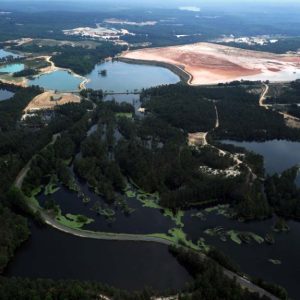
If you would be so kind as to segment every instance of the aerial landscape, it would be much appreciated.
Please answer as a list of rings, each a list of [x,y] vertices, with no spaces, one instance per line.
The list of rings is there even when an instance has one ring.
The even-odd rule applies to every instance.
[[[300,98],[300,4],[299,0],[213,1],[103,0],[1,0],[0,5],[0,194],[0,299],[57,300],[87,299],[104,300],[163,300],[300,299],[299,283],[300,273]]]

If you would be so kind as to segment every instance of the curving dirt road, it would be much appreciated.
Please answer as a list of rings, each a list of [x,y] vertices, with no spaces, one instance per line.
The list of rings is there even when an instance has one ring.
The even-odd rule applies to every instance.
[[[264,84],[264,90],[259,99],[259,106],[264,108],[268,110],[268,109],[272,108],[272,104],[265,104],[264,102],[269,91],[269,87],[265,82]],[[300,119],[287,113],[287,112],[278,111],[279,114],[283,116],[286,121],[288,121],[295,122],[299,124],[300,123]],[[299,128],[300,124],[299,126],[294,127],[296,128]]]
[[[259,106],[265,108],[265,109],[269,109],[269,105],[264,104],[265,99],[266,101],[266,96],[269,90],[269,86],[268,85],[264,83],[263,86],[264,84],[264,89],[259,99]]]

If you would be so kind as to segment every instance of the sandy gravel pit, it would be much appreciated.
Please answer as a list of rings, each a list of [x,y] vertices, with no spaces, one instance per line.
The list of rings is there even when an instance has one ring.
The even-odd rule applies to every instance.
[[[300,78],[300,54],[287,54],[281,55],[264,52],[245,50],[237,48],[209,43],[196,43],[196,44],[156,48],[148,48],[125,52],[121,56],[128,59],[171,64],[180,68],[190,75],[190,79],[188,83],[191,85],[214,84],[236,80],[269,80],[274,82],[295,80]]]
[[[69,93],[62,93],[58,94],[50,91],[47,91],[35,97],[28,105],[25,109],[24,112],[26,113],[38,110],[45,109],[52,109],[56,106],[58,105],[62,105],[68,103],[79,103],[81,100],[79,96]]]

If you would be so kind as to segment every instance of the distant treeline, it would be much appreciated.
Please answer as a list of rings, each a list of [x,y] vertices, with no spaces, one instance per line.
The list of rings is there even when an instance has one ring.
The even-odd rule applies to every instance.
[[[298,37],[289,37],[287,38],[278,38],[278,41],[274,43],[268,43],[264,45],[257,44],[253,45],[249,45],[245,43],[239,43],[233,42],[227,43],[223,43],[224,45],[250,50],[268,52],[279,54],[283,54],[288,52],[291,51],[297,52],[300,48],[300,38]]]

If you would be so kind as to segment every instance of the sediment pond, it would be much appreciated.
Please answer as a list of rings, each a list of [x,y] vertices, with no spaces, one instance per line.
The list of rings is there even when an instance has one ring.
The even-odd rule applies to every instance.
[[[0,73],[12,73],[19,72],[23,70],[24,70],[25,67],[24,64],[10,64],[2,66],[0,68]]]
[[[40,75],[31,80],[30,79],[28,85],[38,85],[43,88],[47,90],[56,90],[62,92],[69,92],[79,90],[79,86],[84,79],[84,78],[77,76],[74,75],[70,72],[66,70],[58,70],[53,72]]]

